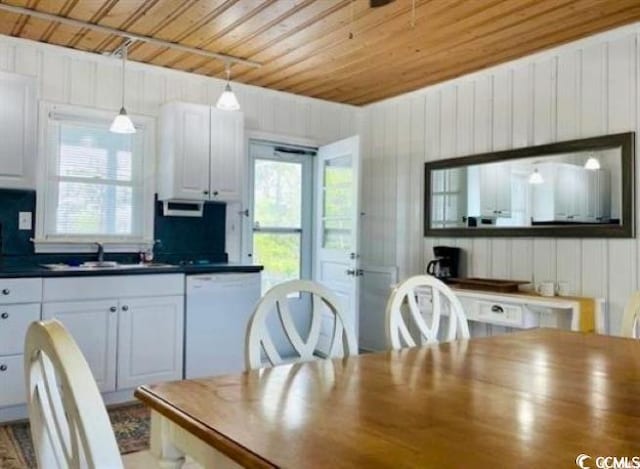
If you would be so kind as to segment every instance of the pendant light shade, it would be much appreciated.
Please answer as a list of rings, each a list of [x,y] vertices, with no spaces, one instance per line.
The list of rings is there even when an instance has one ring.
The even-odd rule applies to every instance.
[[[125,134],[132,134],[136,133],[136,129],[125,108],[125,87],[127,51],[129,45],[128,41],[121,46],[122,64],[122,106],[118,115],[116,115],[110,127],[110,131],[114,133]]]
[[[544,183],[544,179],[540,173],[539,172],[537,168],[536,168],[530,175],[528,180],[529,184],[537,185],[542,184]]]
[[[586,161],[586,162],[584,166],[586,168],[584,169],[593,170],[599,170],[601,166],[599,161],[596,157],[592,156]]]
[[[110,127],[110,131],[114,133],[127,134],[132,134],[137,132],[133,123],[127,114],[126,109],[122,107],[119,114],[115,117]]]
[[[232,89],[230,83],[230,65],[227,63],[226,68],[227,81],[225,87],[216,104],[216,108],[223,110],[230,111],[235,111],[240,110],[240,105],[235,94]]]

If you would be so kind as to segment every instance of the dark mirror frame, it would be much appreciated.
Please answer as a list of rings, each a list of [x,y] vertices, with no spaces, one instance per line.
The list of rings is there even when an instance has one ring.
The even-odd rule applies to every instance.
[[[583,238],[635,238],[635,132],[622,133],[554,143],[503,151],[484,153],[425,163],[424,206],[424,237],[560,237]],[[622,203],[621,225],[597,225],[533,227],[475,228],[430,228],[431,212],[431,171],[495,162],[581,151],[598,150],[621,147]]]

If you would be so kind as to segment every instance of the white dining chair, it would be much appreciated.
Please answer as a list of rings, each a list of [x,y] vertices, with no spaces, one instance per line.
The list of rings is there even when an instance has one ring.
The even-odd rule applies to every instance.
[[[331,358],[357,354],[357,345],[354,331],[341,307],[337,297],[327,288],[315,282],[307,280],[291,280],[275,286],[268,291],[257,304],[248,326],[245,345],[246,351],[245,355],[247,369],[256,369],[264,367],[263,355],[271,366],[287,363],[310,361],[322,357],[321,353]],[[302,337],[294,322],[288,302],[291,294],[306,293],[311,296],[310,326],[306,339]],[[276,347],[267,325],[268,317],[272,314],[276,314],[295,355],[291,357],[283,357]],[[324,350],[318,350],[324,314],[329,314],[333,322],[328,345]]]
[[[128,455],[123,459],[120,454],[108,415],[86,359],[71,336],[61,323],[56,320],[33,322],[27,331],[25,343],[25,372],[30,428],[38,467],[44,469],[110,469],[156,467],[155,460],[148,451],[131,454],[132,464],[127,463]]]
[[[640,291],[639,291],[632,294],[625,307],[623,316],[621,333],[625,337],[636,338],[640,338],[638,328],[640,325]]]
[[[446,340],[450,341],[459,338],[468,339],[470,335],[467,320],[461,303],[452,290],[445,284],[434,277],[427,275],[417,275],[406,280],[394,288],[388,300],[386,308],[386,334],[388,346],[392,349],[400,349],[404,347],[413,347],[419,344],[437,343],[442,315],[448,314],[449,318]],[[431,301],[432,305],[429,322],[421,312],[418,303],[418,289],[423,291],[431,289]],[[409,329],[415,330],[413,335]]]

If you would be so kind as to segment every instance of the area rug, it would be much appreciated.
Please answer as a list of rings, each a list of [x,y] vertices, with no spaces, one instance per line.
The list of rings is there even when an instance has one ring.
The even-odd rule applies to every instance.
[[[121,454],[125,454],[145,450],[149,448],[149,410],[141,405],[135,404],[108,409],[109,415]],[[0,426],[0,469],[27,469],[36,468],[36,461],[31,439],[28,421]]]

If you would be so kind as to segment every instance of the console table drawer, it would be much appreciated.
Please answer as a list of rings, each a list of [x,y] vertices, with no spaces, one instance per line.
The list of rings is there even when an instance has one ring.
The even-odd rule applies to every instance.
[[[525,328],[536,327],[535,318],[538,316],[529,311],[524,306],[505,303],[480,301],[476,301],[476,319],[483,322],[515,327]]]

